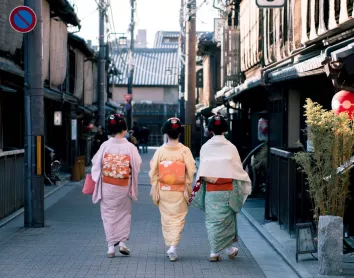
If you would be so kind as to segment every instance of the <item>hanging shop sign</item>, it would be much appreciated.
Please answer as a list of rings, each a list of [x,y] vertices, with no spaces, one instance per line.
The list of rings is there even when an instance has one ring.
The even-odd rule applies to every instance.
[[[268,139],[268,120],[263,118],[260,118],[258,122],[258,140],[261,141],[267,141]]]
[[[225,20],[222,18],[215,18],[214,21],[214,39],[216,42],[220,42],[222,41],[223,33],[223,29],[225,25]]]
[[[279,8],[284,7],[285,4],[285,0],[256,0],[256,5],[260,8]]]
[[[62,111],[55,111],[54,114],[54,125],[57,126],[61,126],[62,124]]]
[[[16,31],[20,33],[27,33],[33,30],[35,27],[37,23],[37,18],[35,12],[30,8],[26,6],[19,6],[17,7],[11,11],[9,18],[10,24],[12,28]]]
[[[77,140],[77,119],[72,119],[71,122],[71,139],[73,140]]]

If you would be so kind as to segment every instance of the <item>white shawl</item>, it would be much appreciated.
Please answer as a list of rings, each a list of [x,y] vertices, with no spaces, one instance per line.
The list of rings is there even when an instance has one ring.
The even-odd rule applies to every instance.
[[[197,180],[201,177],[226,178],[243,181],[243,191],[245,195],[245,201],[247,196],[251,194],[252,188],[251,181],[247,172],[243,169],[241,160],[238,152],[236,147],[222,135],[212,137],[209,141],[202,146],[200,153],[200,164],[197,175]]]

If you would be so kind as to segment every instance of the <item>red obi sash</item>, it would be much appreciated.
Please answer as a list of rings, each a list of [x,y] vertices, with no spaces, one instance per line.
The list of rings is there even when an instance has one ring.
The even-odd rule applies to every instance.
[[[210,191],[208,192],[215,191],[229,191],[233,190],[233,179],[230,179],[218,178],[215,183],[206,182],[206,191]]]
[[[184,192],[185,184],[185,163],[184,163],[180,161],[162,161],[159,165],[159,175],[160,189],[164,191],[175,191]]]
[[[126,154],[121,155],[117,154],[113,154],[105,153],[103,158],[102,175],[102,181],[109,184],[120,186],[129,186],[129,179],[131,171],[130,166],[130,156]]]

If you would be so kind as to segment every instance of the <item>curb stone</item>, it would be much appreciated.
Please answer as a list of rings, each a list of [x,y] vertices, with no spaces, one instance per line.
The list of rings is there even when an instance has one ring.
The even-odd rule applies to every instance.
[[[245,217],[255,228],[260,234],[271,246],[283,259],[300,278],[314,278],[304,267],[296,263],[296,260],[290,256],[284,247],[283,247],[270,235],[268,231],[267,231],[259,224],[257,222],[249,213],[244,210],[240,211]],[[320,275],[319,277],[315,277],[318,278],[322,278]]]

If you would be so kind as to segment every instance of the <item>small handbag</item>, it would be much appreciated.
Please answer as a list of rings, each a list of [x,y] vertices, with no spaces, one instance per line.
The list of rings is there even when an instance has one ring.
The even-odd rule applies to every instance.
[[[83,194],[92,195],[94,191],[95,187],[95,183],[92,178],[92,175],[87,173],[86,178],[82,192]]]
[[[202,177],[197,181],[196,182],[196,183],[194,187],[188,202],[188,203],[190,206],[192,202],[195,197],[196,193],[199,191],[201,186],[203,182],[203,178]]]

